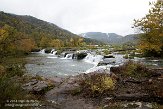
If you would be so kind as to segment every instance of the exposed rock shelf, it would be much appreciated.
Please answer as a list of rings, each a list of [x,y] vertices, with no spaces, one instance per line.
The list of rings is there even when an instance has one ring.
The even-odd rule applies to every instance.
[[[131,105],[136,107],[132,109],[151,109],[151,103],[154,102],[161,104],[163,103],[163,87],[162,89],[163,79],[162,70],[157,71],[149,69],[144,68],[143,71],[149,75],[147,76],[143,76],[140,78],[129,76],[127,76],[121,73],[122,69],[123,66],[119,66],[121,67],[111,68],[110,74],[103,72],[99,74],[104,75],[115,80],[116,80],[115,88],[112,90],[104,90],[104,91],[99,97],[99,94],[95,94],[93,97],[89,95],[87,91],[88,91],[86,86],[85,88],[87,89],[82,89],[81,82],[82,81],[97,75],[97,72],[93,72],[86,74],[81,74],[76,76],[72,76],[65,78],[56,77],[52,78],[45,79],[40,81],[35,79],[32,80],[23,86],[25,90],[27,90],[31,92],[34,92],[34,94],[40,94],[41,91],[46,89],[48,88],[50,83],[50,85],[55,87],[48,90],[43,94],[44,98],[48,103],[45,103],[44,106],[54,109],[93,109],[101,107],[99,106],[110,108],[116,106],[115,103],[120,103],[119,106],[123,107],[130,108]]]

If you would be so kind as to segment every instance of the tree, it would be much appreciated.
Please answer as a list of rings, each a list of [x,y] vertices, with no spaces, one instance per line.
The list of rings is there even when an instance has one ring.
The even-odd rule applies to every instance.
[[[6,55],[10,52],[11,52],[17,48],[15,46],[14,43],[16,41],[17,37],[16,38],[17,31],[12,27],[8,25],[4,25],[1,29],[0,27],[0,53],[4,55],[5,54]]]
[[[54,47],[59,48],[63,46],[64,45],[62,41],[58,39],[53,39],[50,44],[51,47]]]
[[[49,47],[49,40],[46,36],[42,36],[41,40],[40,41],[40,47],[44,47],[43,48]]]
[[[33,39],[27,38],[28,39],[23,39],[17,42],[19,46],[17,48],[18,50],[26,52],[30,52],[31,50],[35,48],[35,41]]]
[[[137,28],[143,32],[143,34],[141,34],[139,45],[139,48],[146,54],[150,54],[154,56],[160,56],[163,52],[163,1],[159,1],[151,3],[150,2],[151,8],[152,9],[150,9],[148,14],[144,17],[142,19],[134,20],[134,27]]]
[[[5,25],[1,28],[0,29],[0,55],[4,56],[13,55],[20,53],[27,53],[31,51],[35,46],[35,42],[24,33],[19,32],[14,28],[10,26],[6,25]]]

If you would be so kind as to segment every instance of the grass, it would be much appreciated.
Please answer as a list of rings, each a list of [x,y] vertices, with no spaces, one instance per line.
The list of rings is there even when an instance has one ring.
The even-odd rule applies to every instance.
[[[1,60],[0,67],[0,108],[6,108],[4,109],[13,108],[11,107],[5,107],[6,101],[9,100],[25,100],[33,98],[27,93],[27,92],[23,90],[21,86],[22,84],[23,79],[22,76],[25,72],[23,69],[24,69],[24,66],[25,62],[23,58],[11,58],[7,57],[9,58],[4,58]],[[21,108],[22,109],[22,108],[22,107],[17,107],[15,108],[17,109]],[[25,107],[23,107],[24,109]],[[28,107],[28,109],[29,109],[29,107]]]
[[[15,83],[15,81],[11,79],[6,76],[4,76],[0,78],[0,90],[1,88],[0,92],[0,96],[1,100],[0,98],[0,103],[2,107],[4,106],[7,100],[19,100],[26,99],[26,96],[24,95],[27,95],[22,89],[20,84],[19,83]]]

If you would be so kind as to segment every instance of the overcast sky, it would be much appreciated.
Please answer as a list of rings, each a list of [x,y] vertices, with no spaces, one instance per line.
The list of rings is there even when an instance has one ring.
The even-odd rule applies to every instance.
[[[133,19],[137,19],[142,17],[146,14],[148,13],[149,5],[149,1],[156,1],[154,0],[0,0],[0,11],[17,14],[20,15],[30,15],[38,18],[55,24],[76,34],[87,32],[102,32],[111,33],[113,32],[121,35],[125,35],[129,34],[134,33],[134,31],[131,27],[133,26]]]

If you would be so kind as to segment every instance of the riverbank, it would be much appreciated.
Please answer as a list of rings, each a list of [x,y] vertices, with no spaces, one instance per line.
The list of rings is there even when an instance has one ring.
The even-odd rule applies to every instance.
[[[76,68],[73,63],[76,62],[76,66],[79,62],[82,62],[82,66],[81,63],[78,70],[86,64],[86,62],[76,60],[58,57],[52,54],[38,54],[38,56],[33,57],[11,58],[7,58],[2,60],[1,65],[1,87],[2,105],[0,105],[9,108],[13,106],[17,108],[24,108],[31,109],[35,108],[46,109],[44,108],[53,109],[121,109],[125,108],[132,109],[162,109],[163,94],[162,96],[163,90],[161,86],[163,83],[163,69],[159,68],[152,67],[148,67],[139,62],[129,61],[118,66],[111,67],[109,70],[88,70],[91,72],[83,73],[77,73],[73,76],[69,73],[67,71],[69,67]],[[61,76],[49,75],[55,70],[59,72],[65,63],[65,68],[63,74],[66,72],[71,75]],[[37,66],[39,71],[43,66],[45,71],[39,72],[37,70],[35,75],[30,75],[34,72],[29,72],[24,66],[30,63],[30,69],[36,70]],[[88,55],[88,60],[95,60],[96,56],[92,55]],[[56,70],[56,65],[60,70]],[[22,104],[21,100],[24,100]],[[76,71],[76,69],[74,71],[70,71],[72,72]],[[42,73],[44,75],[39,75]]]
[[[122,108],[131,109],[161,109],[163,101],[163,90],[161,86],[163,82],[163,70],[156,71],[155,69],[150,69],[141,64],[132,62],[128,62],[121,66],[117,67],[112,67],[110,72],[93,72],[86,74],[82,74],[75,76],[71,76],[64,78],[58,77],[37,79],[33,79],[26,84],[24,88],[28,89],[31,88],[31,90],[27,90],[37,95],[41,95],[45,101],[41,104],[40,108],[45,109],[43,108],[56,109],[124,109]],[[49,89],[46,92],[45,89]],[[29,87],[27,84],[30,84]],[[40,85],[38,84],[43,83]]]

